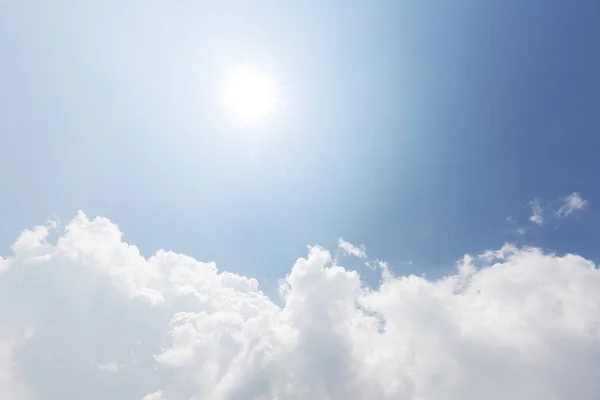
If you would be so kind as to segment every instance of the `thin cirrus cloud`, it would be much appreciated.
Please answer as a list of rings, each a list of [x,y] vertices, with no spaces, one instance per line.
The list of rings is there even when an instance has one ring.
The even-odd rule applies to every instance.
[[[574,192],[569,195],[561,198],[554,202],[554,205],[543,207],[540,199],[534,199],[529,204],[531,210],[530,221],[537,225],[544,225],[550,219],[563,219],[573,214],[574,212],[582,210],[588,206],[589,201],[582,198],[578,192]]]
[[[81,212],[62,231],[54,226],[41,226],[22,232],[9,254],[0,261],[4,271],[0,275],[0,399],[132,399],[155,400],[204,399],[228,400],[265,399],[293,399],[357,400],[361,399],[442,400],[559,398],[596,399],[600,384],[595,374],[600,365],[600,272],[592,262],[580,256],[547,254],[536,248],[507,246],[461,259],[444,278],[432,280],[417,276],[397,276],[386,263],[380,263],[381,284],[368,288],[357,271],[343,268],[325,248],[311,247],[306,256],[298,259],[281,282],[284,299],[280,306],[260,291],[257,280],[218,269],[214,263],[201,262],[181,254],[161,250],[145,259],[135,246],[124,242],[117,226],[105,218],[91,219]],[[58,231],[57,240],[48,239],[51,230]]]
[[[544,210],[539,199],[535,199],[530,202],[530,206],[532,214],[529,218],[530,221],[538,225],[543,225],[544,221]]]
[[[575,192],[561,199],[562,204],[555,213],[557,218],[564,218],[572,214],[573,212],[584,209],[588,205],[588,201],[583,199],[579,193]]]
[[[365,246],[357,246],[347,241],[342,238],[338,238],[337,244],[339,249],[346,255],[354,256],[360,258],[367,258]]]

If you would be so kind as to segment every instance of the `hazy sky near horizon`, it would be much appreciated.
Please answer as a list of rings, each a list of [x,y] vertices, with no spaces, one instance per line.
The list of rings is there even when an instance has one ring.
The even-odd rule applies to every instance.
[[[567,380],[577,374],[582,388],[593,388],[585,373],[598,363],[590,356],[600,351],[593,308],[600,305],[591,283],[597,280],[599,209],[600,53],[598,49],[600,3],[592,1],[531,0],[429,2],[407,1],[346,2],[338,1],[30,1],[0,0],[0,273],[0,332],[0,394],[2,398],[79,399],[87,387],[97,387],[96,398],[199,399],[293,398],[290,389],[300,398],[349,399],[349,392],[360,398],[466,398],[464,374],[481,371],[478,400],[489,389],[510,398],[584,398],[594,392],[571,393]],[[257,71],[272,85],[273,103],[259,120],[244,122],[235,117],[258,109],[268,96],[255,74],[243,72]],[[525,357],[515,365],[531,382],[522,381],[495,346],[505,346]],[[439,369],[419,359],[434,341],[439,347]],[[247,91],[233,100],[246,108],[233,110],[224,99],[230,86]],[[486,368],[495,362],[506,371],[498,383],[490,382]],[[79,376],[81,384],[65,392],[58,385],[68,376]],[[356,361],[370,342],[378,348],[372,359]],[[474,254],[473,268],[455,269],[465,254]],[[431,338],[440,328],[456,333],[440,343]],[[393,363],[385,358],[387,350],[405,348]],[[559,367],[543,364],[554,356],[564,361]],[[439,377],[455,365],[457,373],[446,380]],[[531,303],[521,311],[511,296]],[[562,369],[581,361],[581,369],[572,373]],[[355,384],[348,393],[339,388],[349,381]],[[47,372],[64,359],[65,368]],[[410,303],[423,314],[403,309]]]

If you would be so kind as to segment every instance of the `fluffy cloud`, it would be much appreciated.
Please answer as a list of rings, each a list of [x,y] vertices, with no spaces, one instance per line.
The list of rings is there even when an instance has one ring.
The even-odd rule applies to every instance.
[[[351,255],[360,258],[366,258],[366,252],[364,246],[357,246],[347,241],[342,238],[338,238],[338,248],[343,251],[344,255]]]
[[[562,200],[562,204],[559,208],[555,213],[557,218],[563,218],[568,216],[577,210],[581,210],[587,206],[588,201],[583,199],[579,193],[575,192],[570,195],[563,198]]]
[[[157,391],[144,396],[142,400],[164,400],[164,393],[161,391]]]
[[[433,281],[417,276],[395,276],[385,262],[378,263],[382,275],[379,287],[366,288],[358,272],[340,266],[325,248],[311,246],[306,257],[298,259],[279,286],[284,301],[279,305],[260,292],[256,280],[217,269],[215,263],[204,263],[182,255],[159,250],[153,257],[143,258],[135,246],[125,243],[117,226],[103,218],[91,219],[80,213],[53,242],[48,238],[53,224],[24,231],[12,248],[12,254],[0,260],[0,393],[1,399],[139,399],[148,400],[209,399],[225,400],[258,399],[404,399],[408,400],[465,399],[595,399],[600,388],[595,372],[600,365],[600,272],[593,263],[577,255],[549,255],[535,248],[518,248],[510,245],[475,256],[465,256],[447,277]]]

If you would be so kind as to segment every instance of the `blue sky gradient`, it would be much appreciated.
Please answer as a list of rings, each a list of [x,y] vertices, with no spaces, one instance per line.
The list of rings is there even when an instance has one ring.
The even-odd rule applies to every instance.
[[[67,222],[79,211],[109,217],[146,256],[163,247],[217,263],[223,269],[253,276],[270,288],[309,244],[335,245],[338,236],[362,244],[401,272],[444,274],[462,254],[497,247],[507,241],[600,258],[596,241],[600,217],[594,205],[598,198],[600,103],[599,1],[533,1],[375,2],[181,2],[152,1],[54,2],[5,0],[0,2],[0,173],[0,244],[7,248],[22,229],[54,215]],[[258,128],[239,127],[219,105],[218,94],[226,71],[248,61],[260,65],[278,79],[286,110]],[[529,202],[537,197],[546,205],[577,191],[590,203],[583,212],[538,227],[531,224]],[[517,234],[518,227],[529,227],[524,235]]]

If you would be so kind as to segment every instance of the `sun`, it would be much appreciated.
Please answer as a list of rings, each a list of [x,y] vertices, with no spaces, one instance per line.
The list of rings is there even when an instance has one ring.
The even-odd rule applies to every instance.
[[[277,104],[277,99],[276,86],[272,78],[265,72],[255,67],[244,67],[236,70],[229,76],[226,82],[224,90],[224,101],[235,119],[244,123],[257,123],[262,122],[275,111]]]

